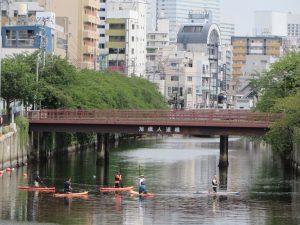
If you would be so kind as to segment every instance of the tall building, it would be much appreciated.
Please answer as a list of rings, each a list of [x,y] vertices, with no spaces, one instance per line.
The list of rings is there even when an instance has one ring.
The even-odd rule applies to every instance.
[[[221,35],[222,45],[230,45],[231,43],[231,37],[235,35],[235,26],[232,18],[230,17],[228,17],[222,16],[222,18],[219,26],[221,31]]]
[[[105,47],[107,50],[107,64],[109,70],[121,72],[126,74],[129,76],[136,76],[145,77],[146,65],[146,0],[118,0],[114,1],[106,1],[106,18]]]
[[[281,37],[287,36],[287,13],[282,12],[266,11],[256,11],[255,14],[254,35],[255,36],[283,36]]]
[[[259,56],[264,55],[276,57],[278,58],[282,53],[283,49],[282,48],[282,44],[283,42],[281,37],[272,36],[263,36],[257,37],[259,36],[251,37],[240,37],[234,36],[236,37],[232,37],[233,58],[232,71],[232,79],[238,79],[244,75],[243,69],[247,63],[247,57],[250,55],[254,55]],[[266,59],[261,59],[264,60]]]
[[[212,12],[213,18],[212,22],[218,24],[219,24],[220,20],[220,0],[156,0],[156,9],[153,9],[154,11],[156,10],[156,16],[163,14],[169,19],[170,23],[170,42],[176,42],[177,34],[179,30],[180,26],[188,22],[188,16],[189,12],[193,10],[198,11],[208,10]]]
[[[50,0],[37,0],[40,4],[45,10],[54,12],[56,16],[57,23],[65,29],[67,33],[67,48],[68,58],[72,64],[76,65],[79,68],[95,69],[95,70],[99,68],[97,57],[99,53],[98,46],[99,35],[98,34],[97,27],[100,23],[98,15],[98,12],[100,8],[100,0]],[[71,6],[73,8],[69,10]]]

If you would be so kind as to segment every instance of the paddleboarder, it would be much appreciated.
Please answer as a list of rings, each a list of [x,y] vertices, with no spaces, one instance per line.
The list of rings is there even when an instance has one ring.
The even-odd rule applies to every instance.
[[[212,180],[212,188],[214,193],[217,193],[217,187],[219,183],[216,175],[215,174]]]
[[[146,184],[145,180],[144,175],[140,175],[139,182],[139,194],[146,194],[147,193],[146,188]]]
[[[72,190],[71,185],[71,178],[68,178],[64,183],[64,193],[71,193]]]
[[[34,180],[34,187],[40,187],[40,185],[42,182],[42,180],[39,175],[36,175],[35,179]]]
[[[115,176],[114,180],[115,178],[114,184],[115,188],[120,188],[121,187],[122,175],[121,176],[120,172],[116,172]]]

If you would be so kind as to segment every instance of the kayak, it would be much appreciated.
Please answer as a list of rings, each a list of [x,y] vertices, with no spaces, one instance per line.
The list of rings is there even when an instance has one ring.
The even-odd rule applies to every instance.
[[[52,195],[55,197],[86,197],[88,195],[88,191],[84,192],[74,193],[58,193]]]
[[[194,194],[207,195],[213,195],[211,196],[218,195],[222,195],[220,196],[225,195],[230,195],[239,196],[240,194],[240,192],[222,192],[222,191],[214,193],[215,192],[211,192],[205,191],[203,192],[197,192]]]
[[[143,194],[144,193],[139,194],[138,192],[134,191],[130,191],[130,196],[132,196],[133,198],[133,196],[148,197],[152,197],[155,195],[153,193],[149,193]]]
[[[55,187],[38,187],[22,186],[18,186],[18,189],[28,191],[36,191],[51,192],[55,192]]]
[[[130,187],[116,188],[108,188],[110,187],[104,188],[99,188],[99,190],[104,192],[109,191],[129,191],[133,189],[135,187],[131,186],[128,186]]]

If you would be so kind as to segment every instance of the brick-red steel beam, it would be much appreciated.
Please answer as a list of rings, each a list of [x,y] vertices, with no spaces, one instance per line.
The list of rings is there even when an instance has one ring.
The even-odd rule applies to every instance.
[[[55,130],[68,131],[97,132],[107,130],[132,133],[141,133],[141,127],[147,128],[142,132],[149,133],[154,132],[146,130],[150,127],[160,130],[162,128],[167,130],[169,127],[173,129],[172,133],[177,126],[181,130],[177,133],[191,134],[201,134],[202,132],[218,134],[242,134],[246,132],[259,135],[269,129],[272,123],[282,117],[282,114],[274,113],[260,113],[248,111],[236,110],[159,110],[72,110],[66,110],[61,109],[57,110],[51,110],[29,111],[28,116],[30,123],[30,128],[34,130]]]

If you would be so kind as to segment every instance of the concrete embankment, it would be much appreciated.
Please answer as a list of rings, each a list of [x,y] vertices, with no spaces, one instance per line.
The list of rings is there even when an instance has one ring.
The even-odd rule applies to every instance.
[[[27,162],[27,151],[26,147],[22,146],[20,146],[20,139],[15,124],[11,124],[11,125],[6,127],[2,127],[2,131],[3,131],[0,137],[0,170],[3,170],[9,168],[17,167],[17,166]]]

